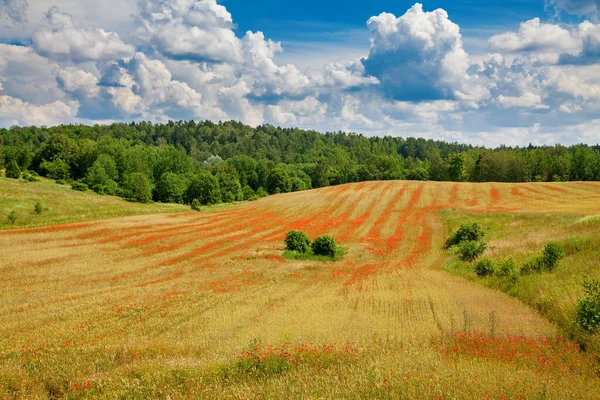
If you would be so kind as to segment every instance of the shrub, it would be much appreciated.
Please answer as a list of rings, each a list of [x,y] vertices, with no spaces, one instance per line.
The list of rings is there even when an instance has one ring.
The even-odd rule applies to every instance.
[[[262,187],[259,187],[256,191],[256,196],[259,198],[263,198],[268,196],[269,195],[267,191]]]
[[[479,241],[483,238],[485,234],[482,228],[478,223],[473,222],[469,223],[462,224],[456,233],[446,240],[445,249],[451,247],[465,241]]]
[[[311,246],[314,254],[317,255],[332,257],[335,257],[337,249],[337,246],[334,239],[330,235],[325,235],[319,237],[315,239]]]
[[[56,180],[55,183],[61,185],[65,185],[69,182],[66,180],[58,179],[60,180]]]
[[[544,266],[546,270],[551,271],[555,269],[560,259],[564,258],[565,254],[561,246],[553,242],[549,242],[544,248],[542,252],[542,256],[541,259]]]
[[[13,209],[9,214],[7,218],[9,224],[14,224],[16,222],[17,216],[16,212]]]
[[[304,232],[300,231],[291,230],[287,234],[285,239],[286,249],[292,251],[297,251],[303,253],[309,252],[311,248],[311,243],[309,238]]]
[[[542,259],[541,257],[535,257],[525,261],[522,265],[520,271],[521,275],[527,275],[531,274],[535,272],[541,272],[543,268],[543,264]]]
[[[474,260],[484,253],[487,248],[487,244],[485,242],[481,241],[467,240],[469,241],[464,241],[460,242],[459,247],[459,252],[460,254],[459,258],[463,261],[472,261]]]
[[[34,209],[35,213],[39,215],[40,214],[43,212],[43,207],[42,205],[39,201],[35,203]]]
[[[474,271],[478,276],[483,277],[489,276],[494,274],[494,267],[493,262],[489,259],[482,259],[477,262],[474,267]]]
[[[73,182],[71,185],[72,190],[78,191],[82,191],[83,192],[88,190],[88,186],[87,184],[82,182],[76,181],[77,182]]]
[[[68,179],[70,172],[70,168],[68,164],[64,161],[59,158],[57,160],[51,161],[44,160],[40,165],[40,169],[42,170],[46,177],[57,180],[58,179]]]
[[[498,265],[498,267],[495,272],[497,276],[499,276],[504,281],[508,283],[513,285],[517,283],[519,277],[520,271],[519,267],[517,263],[514,258],[510,257],[501,261]]]
[[[581,328],[590,333],[595,332],[600,326],[600,282],[595,279],[591,281],[587,281],[583,283],[584,293],[584,298],[579,299],[576,314],[576,322]]]
[[[41,180],[36,176],[35,176],[29,172],[27,170],[22,176],[23,179],[28,182],[38,182]]]
[[[16,161],[13,160],[8,164],[6,168],[5,175],[7,178],[18,179],[20,178],[21,174],[21,170],[19,166]]]
[[[227,203],[231,203],[236,201],[243,200],[243,194],[241,185],[238,178],[232,174],[228,173],[219,173],[216,175],[217,181],[218,180],[221,193],[221,198],[222,202]]]
[[[193,199],[191,203],[191,206],[192,210],[197,211],[201,211],[201,204],[199,200],[197,199]]]
[[[258,199],[258,197],[254,191],[249,185],[245,185],[242,190],[243,194],[243,199],[246,200],[254,200]]]

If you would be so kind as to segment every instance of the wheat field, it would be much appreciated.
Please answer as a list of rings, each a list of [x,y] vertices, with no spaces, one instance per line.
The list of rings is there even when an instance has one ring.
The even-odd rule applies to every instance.
[[[600,390],[598,367],[593,354],[584,353],[560,335],[556,327],[518,300],[440,270],[448,256],[442,247],[449,232],[438,215],[444,209],[479,214],[531,214],[592,216],[600,213],[600,183],[531,184],[489,184],[392,181],[358,183],[275,196],[221,210],[193,213],[148,215],[0,232],[0,398],[473,398],[596,398]],[[337,262],[298,261],[282,258],[284,233],[292,229],[306,231],[311,238],[329,233],[344,247],[346,255]]]

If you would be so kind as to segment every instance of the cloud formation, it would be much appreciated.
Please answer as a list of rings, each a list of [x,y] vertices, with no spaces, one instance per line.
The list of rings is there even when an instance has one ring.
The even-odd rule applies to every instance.
[[[53,7],[44,15],[49,27],[36,32],[32,39],[34,48],[38,54],[53,60],[68,60],[78,63],[90,61],[105,61],[121,59],[131,57],[134,52],[134,47],[123,42],[116,33],[88,27],[76,27],[70,14],[61,12],[57,7]]]
[[[420,136],[487,145],[541,143],[600,139],[600,133],[588,122],[600,120],[600,25],[588,20],[575,25],[545,22],[538,18],[523,22],[518,29],[489,37],[490,54],[471,57],[465,50],[460,28],[443,9],[428,11],[418,2],[399,17],[385,12],[366,21],[371,46],[360,59],[342,62],[330,62],[317,69],[300,69],[296,64],[278,62],[286,47],[259,31],[239,32],[229,11],[215,0],[140,0],[129,30],[120,36],[86,20],[52,6],[45,14],[45,23],[31,35],[31,46],[0,44],[0,126],[23,124],[87,123],[139,119],[163,122],[172,119],[238,120],[252,125],[271,124],[332,131],[343,130],[382,135]],[[556,0],[554,6],[589,15],[594,7]],[[26,6],[13,17],[10,24],[26,21]],[[7,0],[2,0],[0,11],[5,13]],[[27,2],[9,0],[22,5]]]

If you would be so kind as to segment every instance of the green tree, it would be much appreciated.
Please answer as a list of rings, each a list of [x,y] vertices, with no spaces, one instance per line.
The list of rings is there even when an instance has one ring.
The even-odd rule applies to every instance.
[[[200,170],[191,180],[184,196],[187,204],[192,204],[193,199],[197,199],[203,205],[209,205],[221,202],[221,194],[218,180],[208,171]]]
[[[456,182],[464,181],[466,177],[465,162],[465,158],[464,154],[454,154],[449,157],[448,168],[448,175],[450,180]]]
[[[118,186],[115,180],[117,178],[118,174],[115,161],[112,157],[106,154],[101,154],[87,172],[85,181],[91,189],[100,194],[107,194],[111,195],[116,193]]]
[[[51,179],[58,180],[65,180],[69,179],[70,175],[70,170],[69,166],[66,162],[59,158],[58,158],[53,161],[47,161],[45,160],[41,163],[40,168],[45,174],[45,176]]]
[[[184,202],[184,195],[187,188],[187,181],[184,177],[173,172],[164,172],[158,182],[155,189],[155,200],[166,203],[176,203],[180,204]]]
[[[292,185],[291,179],[289,175],[283,168],[278,167],[273,169],[272,169],[268,176],[267,181],[267,190],[270,194],[283,193],[287,193],[291,191]]]
[[[148,203],[152,201],[152,193],[154,186],[148,176],[143,173],[136,172],[125,175],[122,185],[122,193],[124,198],[131,201],[143,203]]]
[[[222,172],[224,173],[218,173],[216,177],[219,183],[221,194],[221,198],[222,202],[226,203],[230,203],[243,200],[244,194],[243,196],[242,187],[237,177],[230,173]]]

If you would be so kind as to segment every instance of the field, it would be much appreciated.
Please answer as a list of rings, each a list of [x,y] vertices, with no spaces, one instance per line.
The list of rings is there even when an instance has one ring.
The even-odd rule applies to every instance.
[[[0,232],[0,398],[443,398],[597,398],[600,389],[599,368],[594,347],[583,352],[565,336],[582,277],[600,276],[598,255],[600,183],[533,184],[483,184],[392,181],[359,183],[269,197],[255,202],[197,213],[141,215]],[[493,258],[513,254],[518,260],[538,251],[549,240],[582,240],[581,251],[570,252],[556,273],[524,279],[508,291],[513,297],[499,291],[492,280],[478,280],[466,265],[457,262],[441,247],[452,229],[467,220],[479,220],[487,229]],[[282,258],[283,238],[290,229],[305,230],[312,238],[329,232],[345,249],[346,256],[337,262],[297,261]]]

